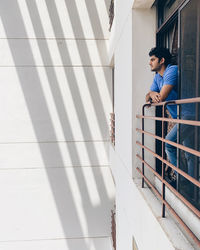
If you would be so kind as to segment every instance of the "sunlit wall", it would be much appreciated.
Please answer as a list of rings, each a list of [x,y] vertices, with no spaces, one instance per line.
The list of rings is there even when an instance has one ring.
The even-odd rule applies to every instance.
[[[9,250],[41,249],[46,250],[105,250],[110,249],[110,212],[113,207],[114,187],[109,168],[108,146],[109,140],[109,114],[111,110],[111,71],[107,54],[108,32],[108,18],[109,0],[0,0],[0,138],[0,195],[1,199],[0,214],[0,249]]]

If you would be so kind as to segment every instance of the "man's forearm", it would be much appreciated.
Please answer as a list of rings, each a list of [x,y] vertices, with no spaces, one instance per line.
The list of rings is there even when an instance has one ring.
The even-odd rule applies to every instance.
[[[150,95],[151,91],[150,92],[146,94],[146,102],[149,102],[151,99]]]

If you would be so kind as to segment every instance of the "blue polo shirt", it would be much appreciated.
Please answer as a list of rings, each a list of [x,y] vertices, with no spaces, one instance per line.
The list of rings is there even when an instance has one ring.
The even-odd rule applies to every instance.
[[[159,93],[164,85],[172,85],[174,86],[165,101],[174,100],[176,100],[178,97],[178,69],[177,65],[173,65],[169,64],[165,70],[163,76],[157,73],[156,74],[154,78],[153,82],[150,88],[151,91],[154,91]],[[176,119],[177,117],[177,105],[167,105],[167,108],[170,113],[172,117],[172,118]]]

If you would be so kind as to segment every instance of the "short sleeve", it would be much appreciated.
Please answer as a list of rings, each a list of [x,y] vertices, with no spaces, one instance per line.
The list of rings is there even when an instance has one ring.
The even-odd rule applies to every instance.
[[[176,66],[171,66],[163,77],[163,85],[172,85],[176,86],[178,83],[178,67]]]
[[[159,92],[160,91],[157,83],[157,73],[154,78],[153,82],[150,88],[151,91]]]

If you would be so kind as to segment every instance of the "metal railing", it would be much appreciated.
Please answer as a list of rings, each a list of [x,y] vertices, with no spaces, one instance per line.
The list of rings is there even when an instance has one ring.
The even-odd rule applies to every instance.
[[[111,142],[115,147],[115,114],[114,113],[110,113],[110,138]]]
[[[116,250],[116,210],[114,209],[112,210],[111,211],[111,233],[113,246],[113,250]]]
[[[112,23],[113,25],[114,13],[114,0],[111,0],[110,4],[109,13],[109,31],[111,31]]]
[[[142,178],[142,188],[144,188],[144,183],[151,187],[154,192],[162,202],[162,217],[165,217],[165,209],[167,208],[171,213],[183,227],[196,243],[200,248],[200,241],[197,237],[179,216],[176,212],[165,199],[165,195],[166,187],[173,193],[200,219],[200,211],[189,201],[171,185],[166,181],[165,176],[165,166],[171,167],[174,170],[181,176],[182,176],[192,183],[197,187],[200,188],[200,181],[192,177],[182,170],[177,166],[172,165],[166,158],[165,151],[165,143],[169,144],[179,149],[183,150],[196,156],[200,158],[200,152],[198,150],[192,149],[181,144],[174,142],[165,139],[165,131],[164,127],[166,122],[173,122],[179,124],[184,124],[196,126],[200,127],[200,121],[185,120],[175,119],[171,119],[166,117],[166,105],[178,105],[192,103],[200,104],[200,98],[192,98],[190,99],[177,100],[173,101],[168,101],[160,103],[153,103],[151,104],[147,103],[143,105],[142,111],[142,115],[137,115],[136,117],[142,120],[142,129],[136,129],[138,133],[142,133],[142,144],[138,140],[136,143],[142,150],[142,157],[138,154],[136,155],[138,159],[142,162],[142,169],[137,168],[137,171],[141,174]],[[162,137],[156,135],[151,133],[144,130],[144,119],[149,119],[162,122]],[[162,156],[161,156],[154,152],[144,144],[144,134],[162,142]],[[159,159],[162,163],[162,173],[161,175],[155,170],[145,161],[144,156],[145,151],[150,152],[155,158]],[[161,194],[145,175],[145,166],[162,182],[162,187]],[[145,108],[152,106],[162,106],[162,117],[145,116]]]

